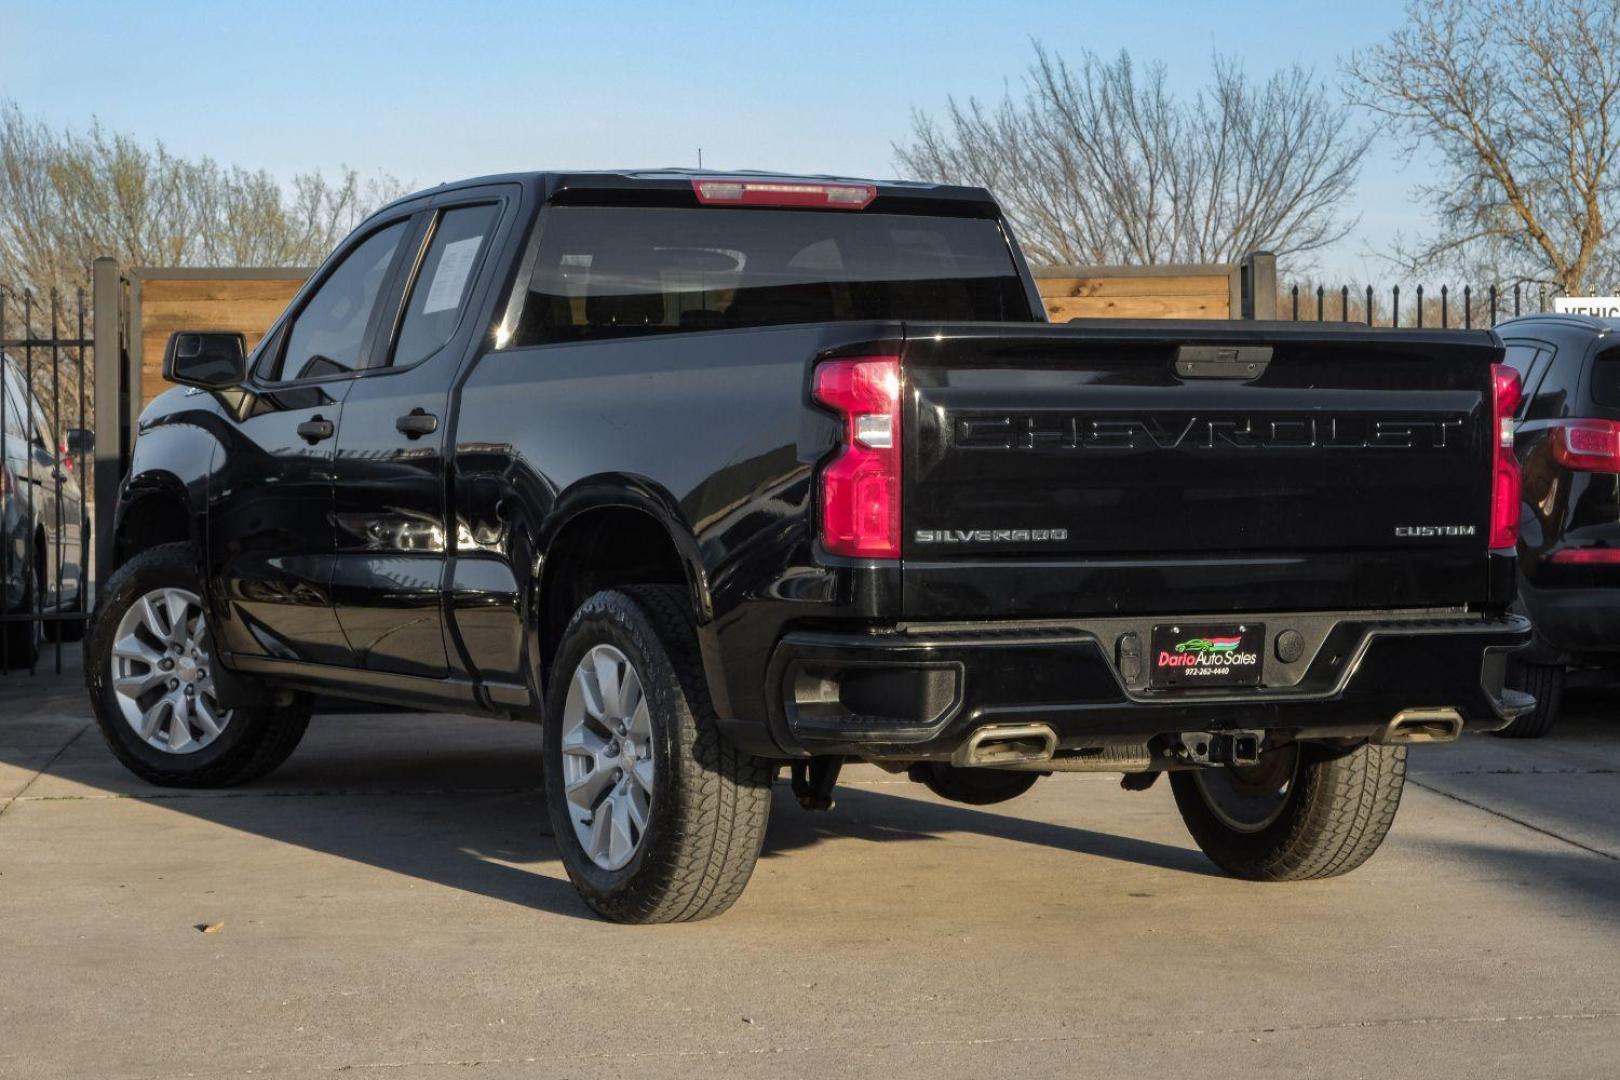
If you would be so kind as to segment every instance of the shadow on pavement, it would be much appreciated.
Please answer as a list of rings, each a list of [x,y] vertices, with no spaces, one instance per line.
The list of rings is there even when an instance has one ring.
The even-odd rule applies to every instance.
[[[1528,848],[1521,845],[1501,846],[1478,842],[1446,841],[1437,845],[1441,850],[1467,860],[1523,891],[1526,904],[1545,910],[1567,904],[1577,904],[1601,913],[1611,920],[1620,918],[1620,890],[1617,886],[1617,869],[1615,860],[1567,846]],[[1504,932],[1511,933],[1512,927],[1504,927]]]
[[[278,773],[254,785],[222,792],[176,792],[144,786],[117,766],[87,722],[82,692],[58,679],[0,686],[0,775],[13,777],[11,790],[0,790],[0,805],[24,786],[57,798],[131,796],[207,822],[491,898],[575,917],[588,916],[562,872],[547,826],[541,789],[538,728],[526,725],[416,714],[320,716],[303,746]],[[841,787],[831,814],[802,813],[783,783],[778,785],[764,856],[776,857],[825,843],[929,841],[964,832],[1195,875],[1214,875],[1215,869],[1195,850],[941,802],[907,786],[908,798],[861,785]],[[1615,698],[1580,695],[1571,720],[1550,739],[1529,745],[1475,739],[1473,760],[1483,778],[1501,761],[1578,765],[1620,761],[1620,726],[1607,723]],[[1505,873],[1560,887],[1614,905],[1612,857],[1470,844],[1464,854]],[[1620,851],[1620,819],[1596,806],[1601,840]],[[1556,792],[1525,788],[1535,806],[1557,816]],[[1425,761],[1466,766],[1470,756],[1442,760],[1436,753]],[[1430,782],[1449,782],[1452,774],[1437,770]],[[1484,806],[1496,795],[1487,787],[1478,790]]]
[[[938,840],[945,834],[976,834],[1069,852],[1200,875],[1217,875],[1215,868],[1196,850],[1052,823],[1010,816],[982,809],[937,801],[933,796],[907,798],[859,787],[842,786],[835,791],[836,808],[828,814],[801,811],[784,782],[776,788],[771,825],[763,853],[767,858],[828,841],[896,842]],[[921,792],[920,786],[905,790]]]
[[[563,874],[539,790],[493,791],[454,787],[454,775],[446,794],[394,790],[370,792],[360,783],[338,797],[315,790],[288,790],[271,779],[224,795],[147,796],[170,810],[218,825],[472,893],[567,916],[589,916]],[[1082,854],[1197,874],[1215,872],[1199,853],[1162,844],[860,789],[839,789],[837,809],[827,814],[808,814],[798,807],[784,785],[777,786],[764,854],[767,859],[817,845],[844,841],[893,842],[940,840],[948,834],[975,833]],[[500,767],[471,753],[462,759],[466,765]],[[362,758],[350,762],[356,770],[365,770],[369,762]]]
[[[355,714],[346,709],[316,716],[305,742],[281,770],[256,784],[219,791],[189,792],[150,787],[130,776],[111,758],[88,719],[76,666],[61,678],[0,687],[0,767],[14,778],[10,790],[0,790],[0,802],[27,787],[27,798],[133,798],[210,823],[476,894],[570,916],[588,916],[562,871],[546,817],[540,781],[539,729],[530,725],[409,713]],[[1200,875],[1213,870],[1197,851],[935,801],[917,786],[914,799],[859,786],[843,786],[831,814],[800,810],[784,782],[777,785],[764,856],[775,857],[825,843],[930,841],[965,832]]]

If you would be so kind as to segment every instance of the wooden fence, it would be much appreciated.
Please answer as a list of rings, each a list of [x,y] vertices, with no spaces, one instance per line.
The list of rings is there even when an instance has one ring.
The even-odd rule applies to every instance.
[[[1057,266],[1032,268],[1050,320],[1062,322],[1075,318],[1183,319],[1225,319],[1243,317],[1242,264],[1123,266]]]
[[[159,269],[137,268],[129,271],[132,367],[139,381],[139,408],[171,386],[162,379],[161,370],[168,335],[177,330],[212,330],[237,331],[246,335],[248,348],[253,348],[312,272],[304,268]]]

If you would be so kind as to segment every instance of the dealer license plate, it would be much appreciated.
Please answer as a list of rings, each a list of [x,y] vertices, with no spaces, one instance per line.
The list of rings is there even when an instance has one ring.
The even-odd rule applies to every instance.
[[[1259,623],[1225,624],[1184,624],[1156,625],[1151,632],[1150,686],[1156,688],[1225,688],[1259,685],[1265,642],[1265,627]]]

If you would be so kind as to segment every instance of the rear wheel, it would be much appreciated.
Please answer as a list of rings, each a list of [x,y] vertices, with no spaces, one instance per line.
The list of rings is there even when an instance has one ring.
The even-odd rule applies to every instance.
[[[214,682],[214,653],[194,554],[189,544],[177,543],[151,548],[126,564],[111,578],[91,630],[84,663],[87,685],[98,724],[110,749],[129,770],[149,783],[178,787],[222,787],[263,776],[284,762],[300,742],[309,722],[309,701],[302,695],[287,694],[282,702],[225,709],[217,699]]]
[[[1534,709],[1493,733],[1501,737],[1526,739],[1543,737],[1551,731],[1560,709],[1566,677],[1566,667],[1561,664],[1524,663],[1511,665],[1507,681],[1509,686],[1530,693],[1537,700]]]
[[[719,731],[682,593],[664,586],[636,586],[593,594],[575,614],[565,632],[552,667],[544,733],[547,800],[554,833],[567,872],[585,902],[604,918],[631,923],[691,921],[726,911],[743,891],[762,848],[774,766],[734,748]]]
[[[1394,821],[1405,779],[1406,748],[1366,744],[1345,754],[1313,745],[1295,743],[1267,751],[1255,766],[1210,768],[1171,773],[1171,783],[1177,805],[1196,843],[1219,866],[1236,877],[1262,881],[1303,880],[1336,876],[1358,867],[1378,849]]]
[[[40,652],[42,639],[42,624],[40,619],[19,617],[33,613],[37,595],[41,595],[40,568],[37,563],[28,575],[29,580],[20,605],[12,614],[18,618],[0,623],[0,661],[7,670],[28,669],[36,663]]]

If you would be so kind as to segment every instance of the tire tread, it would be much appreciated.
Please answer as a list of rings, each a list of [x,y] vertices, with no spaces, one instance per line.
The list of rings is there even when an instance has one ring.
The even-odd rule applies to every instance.
[[[1199,846],[1219,866],[1238,877],[1263,881],[1303,881],[1337,876],[1359,867],[1378,849],[1389,832],[1398,811],[1406,773],[1406,747],[1366,744],[1343,754],[1312,753],[1308,746],[1295,779],[1295,792],[1277,825],[1257,834],[1238,833],[1221,824],[1205,807],[1202,796],[1189,774],[1172,774],[1172,787],[1182,815]]]
[[[1512,684],[1530,694],[1536,699],[1535,709],[1492,733],[1502,738],[1519,739],[1540,738],[1550,733],[1560,711],[1567,670],[1562,664],[1546,664],[1528,663],[1515,666]]]
[[[564,637],[563,653],[583,621],[605,616],[635,641],[642,621],[626,617],[633,606],[651,630],[654,641],[636,641],[637,648],[655,669],[660,652],[674,677],[674,738],[678,742],[671,785],[660,793],[665,827],[659,842],[646,850],[632,880],[616,888],[600,889],[570,865],[570,874],[588,904],[606,918],[633,924],[695,921],[718,915],[732,906],[747,885],[763,845],[775,767],[738,749],[720,732],[683,591],[672,586],[634,585],[593,595],[576,612]],[[552,801],[553,826],[567,861],[581,857],[572,851],[571,825],[560,807]],[[657,671],[643,671],[643,681],[657,677]],[[554,695],[552,710],[560,708],[560,691]]]

